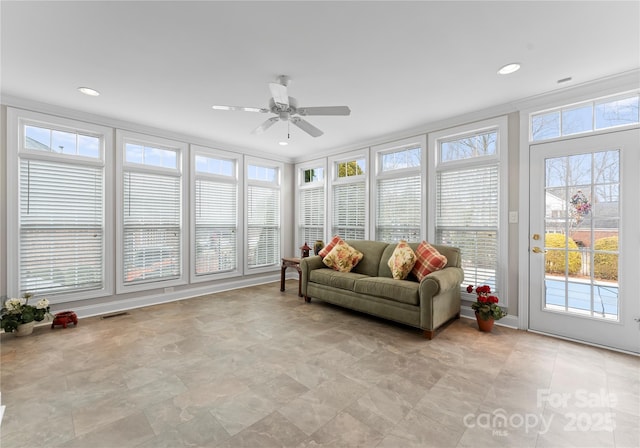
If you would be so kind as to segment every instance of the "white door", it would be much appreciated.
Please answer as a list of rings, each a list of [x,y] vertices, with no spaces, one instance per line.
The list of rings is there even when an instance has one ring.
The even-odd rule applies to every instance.
[[[640,130],[629,130],[530,146],[530,212],[529,257],[530,274],[529,329],[640,354]]]

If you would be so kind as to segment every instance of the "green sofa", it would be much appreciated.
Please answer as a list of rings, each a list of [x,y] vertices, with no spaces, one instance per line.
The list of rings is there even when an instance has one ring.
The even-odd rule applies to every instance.
[[[431,273],[420,282],[411,274],[406,280],[395,280],[387,263],[397,244],[363,240],[346,240],[346,242],[364,254],[363,258],[351,272],[339,272],[325,266],[319,255],[301,259],[302,293],[307,303],[313,298],[422,329],[427,339],[432,339],[437,329],[449,320],[460,317],[460,290],[464,275],[461,266],[460,250],[454,247],[433,245],[439,252],[447,258],[447,264],[444,269]],[[415,251],[419,243],[410,243],[411,248]]]

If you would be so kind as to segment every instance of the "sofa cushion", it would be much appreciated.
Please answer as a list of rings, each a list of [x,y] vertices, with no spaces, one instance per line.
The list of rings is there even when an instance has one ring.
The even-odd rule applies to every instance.
[[[319,251],[318,255],[322,257],[323,258],[333,249],[338,242],[343,240],[337,235],[335,235],[328,244]]]
[[[404,280],[415,266],[416,258],[414,251],[409,246],[405,240],[401,240],[396,247],[392,255],[388,260],[388,265],[391,271],[393,279]]]
[[[333,248],[323,259],[323,263],[327,266],[341,272],[349,272],[363,259],[363,253],[354,248],[342,240],[337,242],[337,243]]]
[[[372,277],[378,276],[379,269],[382,264],[385,267],[388,273],[386,277],[391,277],[390,271],[386,263],[395,245],[390,245],[385,242],[366,240],[350,240],[345,241],[350,245],[364,254],[364,257],[353,270],[353,272],[368,275]],[[389,246],[391,246],[391,251],[387,257],[382,262],[382,255]]]
[[[416,252],[416,262],[411,272],[418,278],[419,282],[427,275],[433,272],[443,269],[447,263],[447,258],[438,252],[439,251],[425,241],[422,241],[418,246]]]
[[[361,294],[365,294],[383,298],[394,301],[411,305],[419,305],[419,283],[405,280],[396,280],[392,278],[378,277],[367,277],[356,280],[353,291]]]
[[[368,277],[362,274],[350,273],[336,271],[332,269],[322,268],[324,269],[315,269],[310,272],[309,279],[310,282],[316,283],[337,288],[353,291],[356,280]]]

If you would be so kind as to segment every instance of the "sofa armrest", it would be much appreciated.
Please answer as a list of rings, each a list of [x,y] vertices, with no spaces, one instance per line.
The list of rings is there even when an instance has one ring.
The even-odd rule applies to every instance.
[[[301,269],[301,280],[302,284],[301,291],[303,296],[307,297],[307,285],[309,280],[309,276],[311,271],[317,269],[324,268],[326,267],[323,262],[321,256],[309,256],[301,259],[300,267]]]
[[[464,279],[464,271],[458,267],[446,267],[444,269],[430,273],[423,279],[420,285],[420,295],[421,299],[434,296],[435,295],[445,291],[460,287]]]

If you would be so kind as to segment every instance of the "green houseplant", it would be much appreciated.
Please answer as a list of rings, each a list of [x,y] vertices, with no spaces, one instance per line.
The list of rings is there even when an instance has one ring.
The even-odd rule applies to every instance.
[[[34,296],[30,293],[26,293],[20,298],[10,298],[6,300],[0,312],[0,327],[7,332],[13,332],[17,330],[19,325],[42,321],[46,317],[50,315],[49,301],[45,298],[40,299],[35,305],[31,305],[27,302]]]

